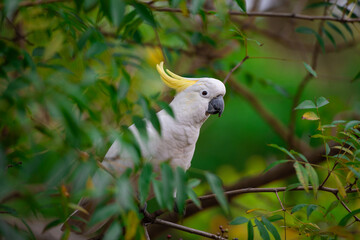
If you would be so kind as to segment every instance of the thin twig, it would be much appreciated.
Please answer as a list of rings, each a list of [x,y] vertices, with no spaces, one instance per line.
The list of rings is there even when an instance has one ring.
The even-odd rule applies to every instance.
[[[249,56],[246,55],[234,68],[232,68],[225,78],[223,82],[225,85],[226,83],[234,71],[238,68],[248,59],[249,59]]]
[[[286,210],[283,205],[281,200],[280,199],[277,191],[275,191],[275,193],[280,204],[283,211],[287,211]]]
[[[346,205],[344,201],[341,200],[337,193],[334,193],[335,196],[346,210],[350,213],[352,212],[350,208]],[[353,216],[355,220],[356,221],[360,222],[360,219],[355,215]]]
[[[306,20],[312,21],[319,20],[335,21],[340,22],[360,22],[360,18],[342,18],[344,19],[337,18],[330,16],[313,16],[301,14],[291,13],[266,12],[248,12],[246,13],[238,11],[229,11],[228,14],[233,16],[252,17],[260,17],[281,18],[288,18]],[[163,12],[182,13],[182,10],[180,9],[164,7],[156,7],[152,6],[151,9],[154,11]],[[213,10],[203,10],[204,13],[208,15],[214,15],[216,12]]]
[[[143,226],[144,230],[144,233],[146,240],[151,240],[149,234],[147,230],[147,228],[144,224]]]
[[[215,234],[213,234],[199,230],[191,228],[181,225],[171,222],[156,218],[154,221],[154,224],[158,224],[166,226],[173,228],[190,233],[205,237],[212,239],[226,240],[226,238],[224,238]]]

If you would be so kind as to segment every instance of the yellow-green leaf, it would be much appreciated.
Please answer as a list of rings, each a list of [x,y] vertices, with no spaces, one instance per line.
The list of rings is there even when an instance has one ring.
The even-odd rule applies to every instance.
[[[311,183],[313,187],[314,196],[316,197],[319,185],[319,179],[317,173],[313,167],[309,164],[306,164],[306,169]]]
[[[335,181],[337,187],[342,198],[346,198],[346,192],[344,187],[342,183],[338,177],[337,175],[333,174],[332,175]]]
[[[303,114],[302,119],[307,120],[312,120],[310,121],[318,120],[320,119],[316,113],[312,112],[307,112]]]
[[[294,165],[294,169],[295,167],[297,177],[299,181],[302,185],[307,193],[308,191],[309,193],[308,182],[309,182],[308,179],[307,171],[305,169],[299,162],[295,162]]]

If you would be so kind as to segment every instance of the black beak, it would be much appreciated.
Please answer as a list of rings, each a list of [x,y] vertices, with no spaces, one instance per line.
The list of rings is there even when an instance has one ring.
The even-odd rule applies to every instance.
[[[218,114],[219,116],[220,117],[224,109],[224,101],[222,96],[219,96],[214,98],[209,102],[208,107],[207,113],[212,114]]]

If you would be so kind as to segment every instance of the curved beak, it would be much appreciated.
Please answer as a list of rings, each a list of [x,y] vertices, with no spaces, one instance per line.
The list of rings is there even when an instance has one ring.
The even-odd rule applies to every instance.
[[[224,103],[223,96],[219,96],[214,98],[209,102],[208,107],[207,113],[212,114],[218,114],[219,116],[220,117],[224,109]]]

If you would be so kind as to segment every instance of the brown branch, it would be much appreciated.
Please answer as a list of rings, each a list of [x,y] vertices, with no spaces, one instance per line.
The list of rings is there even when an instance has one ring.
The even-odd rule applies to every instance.
[[[228,73],[224,79],[223,83],[226,84],[226,83],[230,77],[233,72],[238,68],[248,59],[249,59],[249,57],[247,54],[235,67],[231,69],[229,73]]]
[[[232,16],[251,17],[260,17],[281,18],[286,18],[297,19],[314,21],[317,20],[323,20],[341,22],[360,22],[360,18],[337,18],[330,16],[313,16],[301,14],[291,13],[266,12],[247,12],[247,13],[236,11],[229,11],[228,14]],[[151,6],[150,8],[154,11],[163,12],[182,13],[182,10],[180,9],[164,7],[157,7]],[[204,14],[205,13],[209,15],[212,15],[216,13],[214,10],[204,10]]]
[[[335,195],[335,196],[346,210],[350,213],[352,212],[349,207],[345,204],[345,202],[341,200],[337,193],[333,195]],[[353,216],[355,220],[356,221],[360,222],[360,219],[355,215]]]
[[[209,238],[211,239],[215,239],[226,240],[226,238],[224,238],[215,234],[213,234],[199,230],[191,228],[178,224],[164,220],[156,218],[154,221],[154,224],[157,224],[170,227],[173,228],[186,232]]]
[[[275,191],[275,193],[279,202],[282,209],[282,211],[286,211],[286,210],[281,200],[280,199],[279,194],[278,196],[278,191]]]

